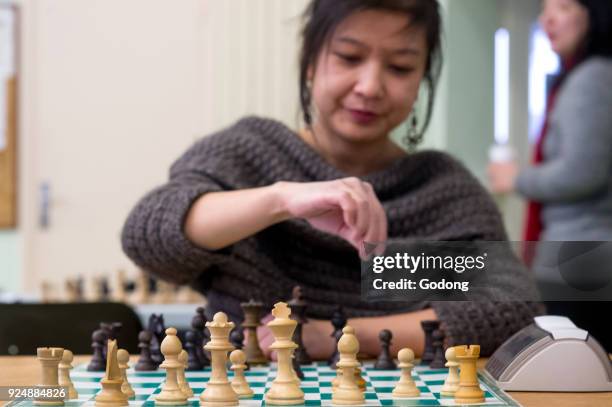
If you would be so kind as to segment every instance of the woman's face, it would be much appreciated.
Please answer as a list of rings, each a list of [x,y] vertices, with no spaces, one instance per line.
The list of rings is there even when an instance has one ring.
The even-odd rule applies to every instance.
[[[563,58],[573,57],[584,42],[588,31],[589,21],[588,10],[576,0],[544,0],[542,11],[540,17],[540,23],[550,39],[553,51]]]
[[[380,140],[407,118],[417,97],[420,83],[426,69],[427,49],[425,31],[420,27],[410,27],[409,17],[398,13],[374,10],[356,12],[345,19],[337,28],[330,40],[323,48],[317,59],[315,70],[309,69],[309,76],[313,81],[312,95],[316,110],[314,128],[321,126],[326,131],[351,142],[367,143]]]

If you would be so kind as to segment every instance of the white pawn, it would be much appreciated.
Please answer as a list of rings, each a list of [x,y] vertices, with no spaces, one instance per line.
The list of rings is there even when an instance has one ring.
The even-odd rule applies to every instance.
[[[457,360],[455,352],[454,347],[449,347],[445,353],[445,358],[448,360],[445,366],[449,368],[449,373],[440,392],[441,396],[454,396],[455,392],[459,389],[459,364]]]
[[[177,377],[178,383],[180,388],[188,399],[194,396],[193,390],[190,387],[186,379],[185,374],[185,369],[188,365],[188,354],[186,350],[182,350],[179,356],[178,360],[182,363],[182,367],[177,370]]]
[[[135,397],[135,392],[128,381],[126,372],[129,367],[129,353],[124,349],[119,349],[117,352],[117,357],[119,368],[121,372],[123,382],[121,386],[121,391],[129,398]]]
[[[174,328],[169,328],[165,330],[166,335],[161,344],[161,352],[164,356],[164,360],[160,367],[166,370],[166,380],[160,393],[155,398],[155,405],[187,405],[187,398],[178,385],[177,371],[182,365],[179,361],[178,357],[182,349],[182,345],[177,335],[177,330]]]
[[[247,367],[245,363],[246,361],[246,355],[242,350],[236,349],[230,353],[230,360],[232,365],[230,369],[234,371],[234,377],[231,382],[231,386],[240,398],[251,398],[254,394],[253,390],[249,387],[248,383],[245,378],[244,371]]]
[[[414,367],[413,363],[414,359],[414,352],[408,348],[403,348],[398,353],[398,358],[400,362],[398,366],[401,370],[401,377],[392,392],[393,397],[401,398],[412,397],[417,397],[420,395],[420,391],[412,378],[412,370]]]
[[[60,386],[68,388],[68,392],[67,399],[78,399],[78,394],[74,385],[70,377],[70,371],[73,367],[72,365],[73,357],[73,353],[69,350],[65,349],[61,360],[58,367],[58,371],[59,375],[58,380]]]
[[[340,358],[336,365],[338,373],[340,371],[338,386],[332,390],[332,405],[362,405],[365,401],[364,394],[359,387],[355,373],[355,369],[361,366],[356,357],[359,351],[359,343],[356,337],[354,328],[348,325],[343,328],[343,334],[338,342],[337,348],[340,354]]]

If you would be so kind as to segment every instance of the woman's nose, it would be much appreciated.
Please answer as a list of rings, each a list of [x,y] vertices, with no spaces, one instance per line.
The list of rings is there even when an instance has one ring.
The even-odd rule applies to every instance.
[[[382,70],[379,64],[372,63],[363,66],[363,67],[359,74],[355,88],[355,92],[366,98],[379,98],[384,92],[384,86],[382,74]]]

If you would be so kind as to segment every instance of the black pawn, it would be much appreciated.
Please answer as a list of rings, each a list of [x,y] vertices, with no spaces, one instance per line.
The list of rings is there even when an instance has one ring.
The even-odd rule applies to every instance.
[[[192,319],[191,323],[192,329],[195,335],[196,353],[200,361],[200,365],[205,366],[209,366],[211,362],[204,349],[205,341],[206,337],[203,331],[207,331],[205,328],[205,321],[202,307],[198,307],[196,315]]]
[[[297,347],[294,353],[294,357],[300,365],[304,365],[312,363],[312,361],[303,343],[303,337],[302,333],[304,324],[308,322],[306,317],[307,303],[302,298],[302,291],[300,286],[294,286],[292,293],[292,299],[288,303],[291,309],[291,318],[297,321],[297,325],[293,335],[292,340],[296,343]]]
[[[192,330],[188,330],[185,335],[185,343],[184,347],[188,354],[188,367],[185,369],[188,371],[196,371],[201,370],[205,367],[202,364],[197,351],[197,333]]]
[[[103,333],[105,337],[103,350],[102,350],[104,359],[106,362],[107,347],[107,343],[109,339],[112,339],[112,334],[111,323],[101,322],[100,321],[99,328]]]
[[[158,365],[162,363],[164,358],[162,354],[160,349],[161,343],[165,336],[165,328],[163,316],[162,314],[151,314],[147,330],[152,333],[152,338],[150,347],[152,360]]]
[[[334,328],[334,332],[330,335],[335,339],[336,344],[335,345],[334,352],[328,360],[328,365],[334,369],[336,368],[336,363],[339,361],[338,343],[343,333],[342,330],[347,322],[347,318],[343,311],[342,307],[339,307],[333,312],[331,322]]]
[[[153,371],[157,369],[158,365],[152,360],[150,348],[153,336],[151,332],[146,330],[144,330],[139,333],[138,340],[139,342],[138,347],[140,350],[140,355],[138,360],[135,366],[135,371]]]
[[[425,342],[424,351],[421,360],[421,364],[430,364],[434,357],[433,340],[432,335],[433,331],[439,328],[440,322],[436,320],[426,320],[420,322],[425,335]]]
[[[120,322],[113,322],[111,323],[110,324],[110,332],[109,339],[114,340],[116,340],[122,327],[122,323]]]
[[[196,311],[196,315],[200,317],[202,321],[202,328],[201,330],[204,344],[208,343],[210,339],[209,333],[208,329],[205,328],[205,324],[207,320],[207,318],[205,314],[205,308],[203,307],[197,307]]]
[[[392,331],[385,329],[380,331],[379,336],[381,347],[381,351],[374,366],[375,369],[386,370],[393,370],[397,368],[397,366],[390,354],[390,348],[392,336]]]
[[[444,338],[445,336],[443,331],[437,328],[432,334],[434,353],[434,357],[432,361],[429,366],[433,369],[440,369],[445,367],[445,363],[444,342]]]
[[[243,330],[239,327],[235,327],[237,328],[233,329],[230,335],[230,342],[235,347],[233,348],[243,350],[244,336]]]
[[[94,331],[92,335],[92,343],[93,355],[91,360],[87,367],[87,371],[106,371],[106,361],[103,350],[106,348],[107,335],[103,330],[99,329]]]

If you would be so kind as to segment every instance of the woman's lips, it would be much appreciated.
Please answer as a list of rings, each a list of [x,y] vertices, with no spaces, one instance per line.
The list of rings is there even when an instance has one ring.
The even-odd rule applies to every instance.
[[[368,124],[374,121],[379,115],[375,113],[367,111],[351,109],[347,109],[350,114],[352,119],[357,123],[362,124]]]

